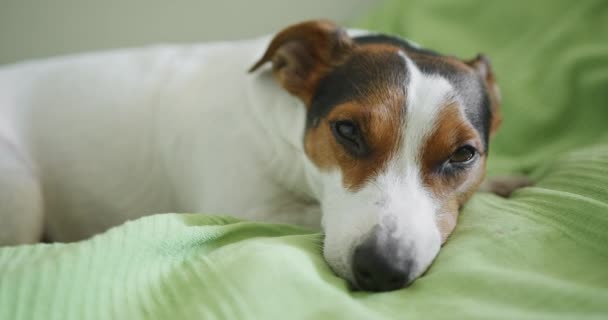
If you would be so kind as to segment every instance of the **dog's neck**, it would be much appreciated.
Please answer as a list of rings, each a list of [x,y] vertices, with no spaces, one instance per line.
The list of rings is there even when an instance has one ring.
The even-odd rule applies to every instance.
[[[269,71],[256,75],[252,75],[248,93],[249,106],[253,120],[258,124],[264,135],[268,140],[267,150],[269,151],[269,168],[276,182],[286,189],[304,200],[320,200],[322,193],[322,185],[317,167],[311,162],[305,153],[303,145],[303,139],[306,117],[306,107],[302,102],[285,91],[274,81]]]

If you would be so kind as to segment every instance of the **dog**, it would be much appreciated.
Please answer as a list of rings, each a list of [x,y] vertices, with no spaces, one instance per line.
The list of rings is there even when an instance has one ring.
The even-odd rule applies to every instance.
[[[302,225],[324,230],[324,257],[334,272],[362,290],[387,291],[405,287],[425,272],[456,225],[459,209],[478,188],[484,177],[489,141],[501,123],[500,95],[489,60],[482,54],[468,61],[430,51],[398,37],[343,29],[324,19],[291,25],[273,36],[244,41],[174,46],[161,46],[55,58],[6,66],[0,68],[0,245],[36,243],[43,238],[60,242],[81,240],[132,219],[159,212],[225,213],[246,219]],[[521,184],[505,187],[501,191],[506,195]]]

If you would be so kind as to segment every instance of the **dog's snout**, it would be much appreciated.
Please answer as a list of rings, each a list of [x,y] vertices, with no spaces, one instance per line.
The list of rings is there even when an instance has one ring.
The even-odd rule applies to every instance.
[[[391,253],[389,249],[378,245],[375,241],[368,240],[356,248],[353,254],[353,271],[356,283],[362,290],[377,291],[389,291],[398,289],[404,287],[409,281],[410,273],[412,264],[410,260],[404,261],[396,256],[396,253]]]

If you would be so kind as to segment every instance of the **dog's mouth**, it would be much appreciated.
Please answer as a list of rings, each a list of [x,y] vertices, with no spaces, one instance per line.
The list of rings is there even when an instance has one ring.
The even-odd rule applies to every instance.
[[[371,290],[363,288],[358,284],[354,281],[347,280],[347,287],[349,291],[354,292],[381,292],[394,291],[398,290],[405,289],[411,286],[418,278],[415,278],[410,280],[401,286],[390,290]],[[422,276],[418,277],[421,278]]]
[[[410,277],[405,281],[400,284],[395,285],[382,288],[375,286],[370,287],[369,285],[362,284],[355,279],[345,279],[347,283],[347,287],[349,291],[354,292],[382,292],[393,291],[397,290],[406,289],[413,285],[417,281],[423,278],[427,275],[433,264],[434,259],[429,266],[419,275],[415,275]]]
[[[365,291],[370,292],[382,292],[398,290],[408,287],[423,275],[418,275],[417,263],[410,261],[406,263],[400,263],[400,260],[395,260],[396,255],[385,257],[381,254],[371,251],[364,243],[354,247],[349,259],[340,263],[326,257],[326,261],[335,275],[345,280],[348,290],[355,292]]]

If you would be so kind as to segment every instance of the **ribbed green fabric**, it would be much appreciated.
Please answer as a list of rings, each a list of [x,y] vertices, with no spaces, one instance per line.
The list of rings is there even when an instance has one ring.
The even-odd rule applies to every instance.
[[[528,172],[538,184],[519,191],[508,201],[489,194],[478,194],[465,206],[458,228],[427,274],[407,289],[386,293],[349,292],[344,281],[332,274],[321,256],[321,235],[292,226],[251,223],[224,217],[201,215],[158,215],[133,221],[81,243],[25,246],[0,249],[0,319],[434,319],[608,319],[608,124],[608,3],[601,1],[393,1],[380,8],[358,26],[403,34],[429,47],[471,58],[480,50],[491,57],[503,91],[505,123],[492,145],[489,172]]]

